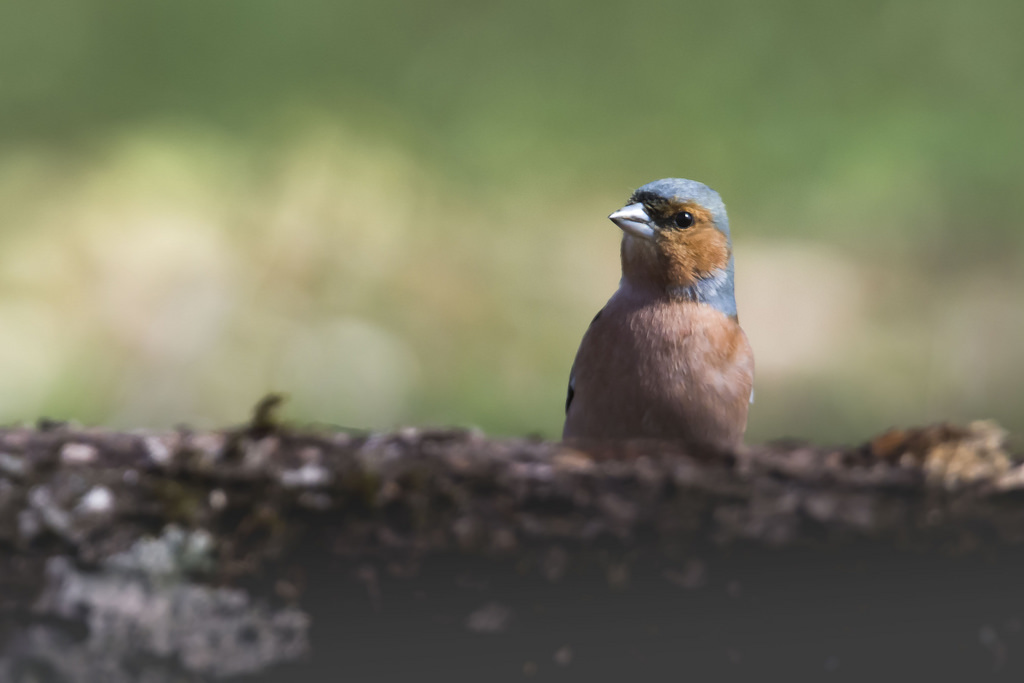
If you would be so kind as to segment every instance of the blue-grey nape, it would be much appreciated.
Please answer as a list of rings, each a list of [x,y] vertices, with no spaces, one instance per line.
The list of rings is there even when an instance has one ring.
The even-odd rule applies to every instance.
[[[737,310],[734,289],[734,258],[730,253],[730,258],[726,269],[717,271],[707,278],[698,279],[696,283],[687,288],[687,292],[683,296],[708,305],[728,316],[737,316]]]
[[[730,238],[728,219],[725,206],[720,196],[716,191],[704,184],[693,180],[678,178],[666,178],[651,182],[637,189],[633,194],[633,198],[639,198],[645,194],[652,195],[665,199],[673,199],[679,201],[693,201],[710,211],[716,226],[726,237]]]

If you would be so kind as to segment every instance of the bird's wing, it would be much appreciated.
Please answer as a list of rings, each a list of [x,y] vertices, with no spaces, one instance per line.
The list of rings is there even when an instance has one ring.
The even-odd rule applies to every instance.
[[[575,360],[570,371],[565,407],[565,412],[567,414],[575,394]],[[603,312],[602,308],[595,316],[588,327],[587,333],[584,334],[584,339]]]

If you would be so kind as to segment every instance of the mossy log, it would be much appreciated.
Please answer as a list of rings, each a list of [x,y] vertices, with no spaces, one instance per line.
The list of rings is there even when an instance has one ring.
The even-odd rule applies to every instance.
[[[895,430],[855,447],[822,447],[796,441],[758,445],[733,453],[696,453],[671,442],[554,443],[528,439],[490,439],[475,431],[406,429],[388,435],[291,428],[274,421],[269,401],[248,425],[224,431],[116,432],[51,423],[0,430],[0,681],[385,680],[439,665],[448,680],[518,680],[535,675],[562,680],[610,680],[665,672],[745,678],[755,671],[775,671],[791,680],[842,672],[857,678],[897,671],[940,677],[1022,672],[1024,593],[1018,586],[1024,545],[1024,464],[1005,448],[1005,434],[993,423]]]

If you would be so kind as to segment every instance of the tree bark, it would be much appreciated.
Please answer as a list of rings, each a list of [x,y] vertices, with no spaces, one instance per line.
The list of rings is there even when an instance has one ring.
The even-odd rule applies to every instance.
[[[116,432],[51,423],[0,430],[0,680],[125,681],[194,681],[240,677],[250,680],[329,680],[416,674],[429,652],[445,660],[449,680],[514,679],[544,673],[569,681],[664,671],[743,678],[754,670],[788,672],[792,679],[837,669],[866,676],[898,670],[931,675],[1019,672],[1024,593],[1017,585],[1024,535],[1024,465],[1007,451],[1005,434],[992,423],[892,431],[859,446],[830,448],[794,441],[752,446],[736,453],[694,453],[672,442],[554,443],[528,439],[490,439],[474,431],[405,429],[393,434],[359,434],[299,429],[277,423],[269,400],[246,426],[222,431]]]

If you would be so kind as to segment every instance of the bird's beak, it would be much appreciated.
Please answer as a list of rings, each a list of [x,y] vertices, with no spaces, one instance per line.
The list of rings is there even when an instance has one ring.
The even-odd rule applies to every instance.
[[[626,206],[609,215],[609,219],[613,221],[616,225],[626,233],[645,240],[655,240],[656,231],[649,216],[645,211],[642,203],[635,203]]]

